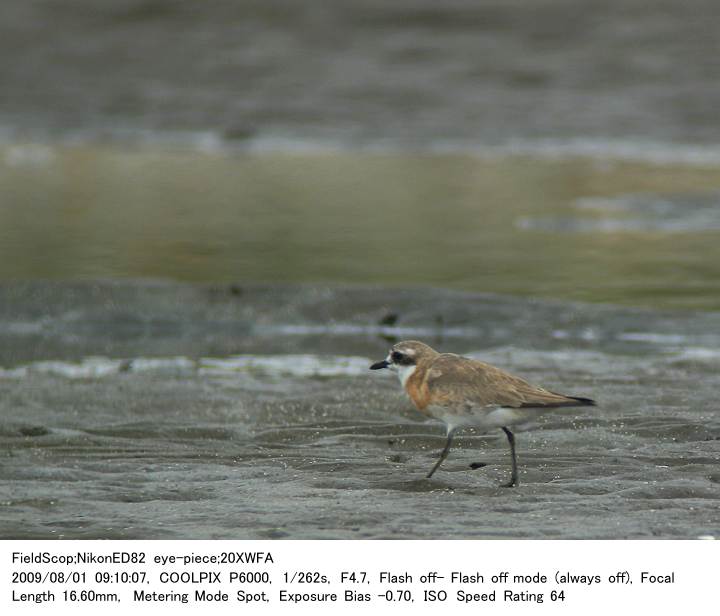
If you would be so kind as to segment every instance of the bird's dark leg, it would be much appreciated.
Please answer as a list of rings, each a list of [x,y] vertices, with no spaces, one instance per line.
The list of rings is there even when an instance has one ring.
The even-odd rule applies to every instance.
[[[449,453],[455,431],[455,429],[448,429],[446,445],[442,451],[439,459],[425,478],[431,478],[432,476],[442,463],[447,457]]]
[[[508,439],[510,445],[512,464],[512,468],[511,479],[509,483],[501,485],[503,487],[514,487],[518,485],[518,478],[517,463],[515,449],[515,441],[513,433],[506,427],[502,427],[502,429],[506,435]]]

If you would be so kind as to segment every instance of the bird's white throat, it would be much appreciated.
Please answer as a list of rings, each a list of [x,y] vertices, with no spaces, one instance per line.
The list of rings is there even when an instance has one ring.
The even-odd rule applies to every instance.
[[[408,380],[412,375],[416,369],[417,365],[396,365],[395,368],[398,374],[399,379],[403,387],[405,387]]]

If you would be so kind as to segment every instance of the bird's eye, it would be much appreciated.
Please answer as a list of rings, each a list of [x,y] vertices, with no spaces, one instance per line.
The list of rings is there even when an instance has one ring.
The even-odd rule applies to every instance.
[[[391,353],[391,357],[394,362],[398,362],[402,360],[404,356],[401,352],[395,351]]]

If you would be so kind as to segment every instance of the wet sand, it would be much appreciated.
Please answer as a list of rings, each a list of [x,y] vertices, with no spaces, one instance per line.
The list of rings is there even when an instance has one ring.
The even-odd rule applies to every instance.
[[[382,0],[305,0],[249,0],[243,3],[213,2],[199,10],[191,4],[145,0],[74,0],[72,4],[6,0],[0,30],[0,134],[102,139],[147,136],[153,140],[174,139],[180,134],[210,148],[219,142],[290,146],[298,141],[333,144],[422,147],[547,139],[580,140],[589,145],[607,140],[646,144],[719,143],[720,70],[715,60],[718,7],[714,0],[657,1],[633,0],[536,0],[529,2],[482,0],[417,0],[388,3]]]
[[[0,349],[1,537],[12,538],[689,538],[720,533],[720,424],[716,409],[719,316],[541,301],[438,290],[308,286],[181,285],[172,283],[19,283],[2,285]],[[513,491],[497,487],[509,474],[509,458],[503,434],[463,433],[442,469],[430,481],[423,478],[443,443],[442,427],[419,416],[400,392],[396,379],[365,370],[395,338],[420,338],[441,349],[477,356],[552,388],[598,399],[600,407],[551,413],[517,434],[521,486]],[[469,463],[480,461],[489,466],[469,471]]]

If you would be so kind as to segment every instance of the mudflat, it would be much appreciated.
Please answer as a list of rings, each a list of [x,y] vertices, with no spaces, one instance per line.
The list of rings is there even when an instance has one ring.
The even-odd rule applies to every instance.
[[[719,315],[541,301],[443,290],[370,287],[200,285],[125,281],[110,283],[6,283],[0,287],[2,313],[0,390],[1,496],[0,536],[6,538],[469,538],[474,537],[593,538],[689,538],[718,534],[720,423],[716,410]],[[445,440],[440,425],[423,419],[400,393],[396,380],[369,373],[367,366],[397,338],[425,339],[437,348],[482,358],[544,385],[595,397],[599,408],[562,410],[542,417],[532,431],[517,433],[522,486],[511,490],[496,487],[508,472],[508,455],[503,433],[484,435],[465,430],[442,469],[430,481],[423,478]],[[469,464],[481,461],[488,466],[470,471]]]

